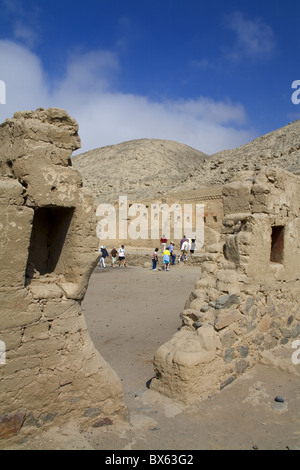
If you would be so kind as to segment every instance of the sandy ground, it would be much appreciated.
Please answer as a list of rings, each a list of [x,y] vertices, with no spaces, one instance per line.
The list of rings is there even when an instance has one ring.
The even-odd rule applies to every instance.
[[[71,425],[61,429],[54,428],[35,438],[10,447],[20,449],[63,449],[120,451],[125,450],[185,450],[270,449],[275,450],[300,449],[300,377],[265,366],[259,365],[250,370],[226,388],[196,406],[184,407],[150,390],[147,385],[154,375],[152,360],[157,348],[171,337],[181,325],[179,315],[200,273],[199,268],[185,265],[173,267],[169,272],[155,271],[143,267],[113,268],[96,268],[91,278],[86,296],[82,305],[92,340],[103,357],[113,368],[121,379],[124,390],[124,400],[128,409],[128,420],[122,424],[90,429],[82,435]],[[284,403],[278,403],[273,400],[279,395],[284,399]]]
[[[124,399],[129,411],[129,424],[122,429],[115,430],[110,425],[105,429],[89,431],[85,436],[92,447],[96,449],[140,450],[145,449],[155,450],[234,449],[300,449],[300,378],[265,366],[258,366],[246,373],[237,381],[196,407],[184,407],[148,389],[147,384],[154,375],[152,360],[157,348],[171,337],[181,325],[179,315],[200,274],[199,268],[182,265],[173,267],[169,272],[154,271],[141,267],[96,269],[91,278],[83,308],[91,336],[97,348],[121,379],[124,390]],[[285,400],[281,405],[273,400],[279,395]]]

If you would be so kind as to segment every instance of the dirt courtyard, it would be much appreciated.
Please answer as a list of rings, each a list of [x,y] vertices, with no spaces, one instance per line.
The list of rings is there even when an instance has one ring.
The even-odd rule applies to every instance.
[[[129,411],[128,425],[116,430],[113,426],[89,431],[85,437],[94,449],[130,450],[155,449],[159,450],[232,449],[300,449],[300,378],[266,366],[259,365],[245,373],[240,379],[195,407],[184,407],[148,389],[147,384],[154,375],[153,357],[158,347],[171,338],[181,326],[180,313],[200,274],[200,268],[181,264],[167,272],[159,271],[154,272],[148,268],[130,266],[126,268],[96,268],[91,278],[86,296],[82,305],[91,337],[96,347],[120,377],[124,391],[124,399]],[[284,399],[284,403],[274,402],[277,395]]]

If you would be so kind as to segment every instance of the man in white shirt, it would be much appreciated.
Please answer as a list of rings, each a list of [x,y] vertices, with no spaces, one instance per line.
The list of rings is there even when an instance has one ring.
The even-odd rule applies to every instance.
[[[121,246],[118,251],[119,265],[120,268],[121,266],[122,262],[125,268],[126,267],[127,267],[125,260],[125,249],[124,245],[121,245]]]
[[[183,242],[181,246],[181,251],[182,255],[181,258],[183,261],[187,260],[187,255],[189,248],[189,241],[187,240]]]

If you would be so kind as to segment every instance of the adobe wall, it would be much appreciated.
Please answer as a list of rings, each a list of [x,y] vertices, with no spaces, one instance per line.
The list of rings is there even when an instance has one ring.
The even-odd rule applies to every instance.
[[[280,169],[260,171],[244,181],[238,181],[225,185],[223,189],[224,216],[222,230],[222,242],[218,251],[216,246],[208,247],[208,254],[214,253],[214,259],[203,257],[201,278],[197,281],[181,315],[182,329],[156,351],[154,361],[156,377],[151,384],[151,388],[177,400],[192,403],[227,386],[247,369],[260,362],[274,365],[295,374],[300,374],[300,366],[292,363],[292,342],[300,337],[300,219],[299,214],[300,192],[300,178]]]
[[[176,253],[180,254],[180,241],[185,234],[187,238],[192,238],[192,234],[196,232],[200,222],[196,218],[196,205],[204,205],[203,216],[204,238],[205,246],[219,242],[223,217],[223,208],[222,187],[210,187],[193,190],[182,192],[170,193],[159,199],[132,201],[128,198],[126,211],[122,219],[128,227],[128,234],[126,238],[120,238],[119,210],[120,200],[113,205],[115,211],[116,227],[116,238],[106,238],[106,233],[108,229],[108,224],[103,229],[103,238],[99,235],[98,249],[102,244],[108,247],[118,246],[123,242],[125,246],[142,247],[149,247],[149,254],[153,248],[160,247],[160,238],[164,233],[170,241],[174,241]],[[138,232],[140,220],[142,224],[147,221],[148,230],[144,232],[137,233],[137,237],[133,239],[130,235],[130,224],[134,223],[138,224],[137,231]],[[192,219],[191,228],[186,228],[186,218],[185,205],[190,205],[192,208]],[[170,209],[170,222],[164,230],[162,214],[166,207]],[[152,235],[151,228],[159,219],[159,236],[155,238]],[[174,222],[179,213],[180,214],[178,223],[180,226],[180,235],[176,237],[176,232],[174,232]],[[108,218],[107,214],[100,214],[96,208],[97,219],[99,223],[104,217]],[[203,246],[199,244],[197,251],[202,250]],[[179,212],[175,209],[179,207]],[[155,218],[154,224],[152,218]]]
[[[80,304],[85,294],[90,276],[98,260],[95,253],[96,223],[92,197],[82,187],[81,175],[70,166],[70,156],[80,145],[77,123],[63,110],[51,108],[46,110],[40,109],[34,112],[19,112],[0,126],[0,203],[1,217],[0,248],[0,339],[5,348],[5,360],[0,361],[0,438],[5,439],[20,432],[35,432],[43,426],[74,420],[83,428],[103,419],[115,420],[123,416],[124,410],[121,383],[115,373],[96,350],[89,336]]]

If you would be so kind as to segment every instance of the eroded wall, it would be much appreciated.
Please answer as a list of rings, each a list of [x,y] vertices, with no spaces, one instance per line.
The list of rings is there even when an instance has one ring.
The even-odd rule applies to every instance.
[[[208,247],[208,253],[214,253],[214,259],[203,257],[202,274],[189,298],[181,315],[183,328],[157,350],[154,360],[156,377],[151,384],[152,388],[177,400],[192,403],[228,385],[246,370],[260,361],[277,366],[296,374],[300,374],[300,366],[293,364],[291,343],[300,337],[300,220],[299,215],[300,193],[300,178],[284,171],[267,169],[260,171],[243,181],[236,181],[223,187],[224,216],[222,230],[222,242],[218,246]],[[278,244],[278,229],[282,238]],[[275,263],[272,253],[275,249]]]
[[[80,304],[85,294],[90,276],[98,260],[95,250],[96,222],[91,195],[82,187],[81,175],[70,166],[70,156],[80,145],[77,123],[62,109],[51,109],[16,113],[13,118],[5,121],[0,127],[0,200],[1,222],[0,245],[0,339],[5,346],[5,360],[0,365],[0,438],[7,438],[21,432],[33,432],[50,423],[60,423],[70,420],[76,420],[79,426],[86,427],[101,419],[108,418],[113,421],[122,417],[124,410],[120,380],[95,348],[90,338]]]

